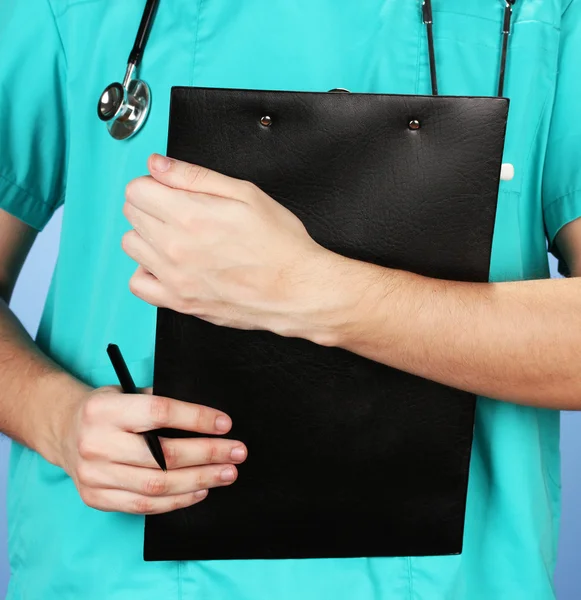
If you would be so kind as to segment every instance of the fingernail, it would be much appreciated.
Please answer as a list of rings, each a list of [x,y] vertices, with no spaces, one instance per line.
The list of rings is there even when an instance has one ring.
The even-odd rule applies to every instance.
[[[228,467],[221,472],[220,477],[222,481],[227,482],[233,481],[235,478],[235,472],[233,468],[232,467]]]
[[[215,425],[217,430],[219,431],[226,432],[229,430],[231,426],[231,422],[229,417],[225,416],[219,416],[216,420]]]
[[[237,461],[242,461],[245,459],[246,455],[246,451],[244,447],[240,446],[240,447],[233,448],[231,452],[231,456],[232,460]]]
[[[198,499],[202,499],[206,497],[208,493],[208,490],[206,489],[202,490],[200,490],[194,493],[194,496]]]
[[[160,172],[164,172],[168,171],[171,165],[171,161],[166,157],[158,154],[154,154],[152,158],[151,165],[153,170]]]

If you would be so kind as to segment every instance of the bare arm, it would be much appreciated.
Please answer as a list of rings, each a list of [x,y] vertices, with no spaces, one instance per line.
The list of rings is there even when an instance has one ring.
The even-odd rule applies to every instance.
[[[340,322],[326,341],[378,361],[445,384],[493,398],[556,409],[581,410],[581,219],[562,229],[557,244],[576,278],[565,280],[549,280],[491,284],[477,284],[445,282],[346,260],[340,266],[344,276],[334,279],[334,294],[343,294],[347,300]]]
[[[71,376],[43,354],[30,338],[7,305],[20,269],[35,237],[33,230],[5,212],[0,210],[0,426],[0,430],[43,455],[46,459],[63,468],[73,479],[83,500],[90,506],[103,510],[139,513],[160,513],[191,505],[204,499],[209,488],[228,485],[238,477],[235,465],[245,461],[247,451],[243,444],[234,440],[208,438],[161,440],[169,469],[165,475],[156,465],[140,433],[160,427],[171,427],[215,435],[227,433],[231,426],[229,417],[213,409],[146,394],[122,395],[117,388],[107,387],[93,390]]]
[[[22,265],[31,247],[36,235],[34,230],[6,212],[0,209],[0,380],[1,384],[0,403],[0,428],[4,433],[44,455],[51,462],[58,462],[60,431],[62,412],[88,390],[82,383],[66,373],[41,352],[7,306]]]

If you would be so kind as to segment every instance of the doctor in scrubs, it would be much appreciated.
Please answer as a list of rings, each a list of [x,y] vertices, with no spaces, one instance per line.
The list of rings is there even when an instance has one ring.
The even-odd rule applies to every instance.
[[[320,91],[343,87],[355,92],[430,94],[430,74],[420,4],[417,0],[244,0],[161,0],[139,74],[152,88],[152,111],[144,128],[131,140],[114,141],[96,115],[96,102],[104,86],[122,75],[144,5],[143,0],[2,0],[0,14],[0,428],[13,439],[9,480],[10,600],[550,600],[555,598],[553,583],[560,509],[559,409],[581,410],[581,278],[581,176],[581,0],[516,0],[505,91],[511,102],[504,161],[515,166],[515,178],[501,182],[489,285],[439,281],[346,259],[318,246],[295,217],[252,184],[164,158],[170,91],[172,85]],[[230,417],[214,410],[150,395],[156,306],[170,307],[224,326],[262,329],[348,350],[418,375],[478,394],[463,553],[457,556],[260,561],[144,562],[142,557],[144,516],[199,503],[218,486],[231,486],[249,450],[236,438],[162,440],[169,467],[167,476],[156,466],[139,432],[164,425],[210,434],[229,432]],[[434,30],[441,94],[496,95],[504,4],[498,0],[434,0]],[[64,213],[58,262],[36,342],[30,340],[8,307],[13,285],[34,238],[61,205]],[[104,350],[109,341],[119,342],[142,394],[122,396]],[[568,278],[550,281],[546,241]],[[349,485],[367,486],[349,477]]]

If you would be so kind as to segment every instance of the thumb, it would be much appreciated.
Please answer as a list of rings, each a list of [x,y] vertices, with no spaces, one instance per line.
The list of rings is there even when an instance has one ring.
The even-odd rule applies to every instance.
[[[248,185],[241,180],[224,175],[201,166],[173,159],[158,154],[154,154],[149,157],[148,168],[153,178],[166,186],[187,191],[243,200],[247,192]]]

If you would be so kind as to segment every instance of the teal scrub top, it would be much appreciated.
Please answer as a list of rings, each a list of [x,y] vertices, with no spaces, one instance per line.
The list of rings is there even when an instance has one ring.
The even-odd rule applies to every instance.
[[[105,85],[122,78],[145,0],[11,0],[0,4],[0,206],[40,231],[58,206],[65,204],[59,257],[37,341],[41,347],[78,377],[95,386],[116,383],[104,349],[109,342],[121,344],[139,386],[151,385],[156,310],[130,294],[127,283],[136,266],[121,250],[120,239],[129,226],[122,214],[125,184],[146,172],[146,157],[165,150],[171,85],[318,91],[341,87],[357,92],[430,94],[425,28],[421,22],[420,0],[161,0],[140,73],[153,89],[153,110],[143,131],[127,142],[114,141],[96,115],[96,102]],[[463,553],[458,556],[259,561],[143,562],[142,554],[144,519],[140,516],[101,512],[84,506],[70,477],[34,452],[14,443],[11,458],[8,505],[11,577],[8,600],[503,600],[548,600],[555,597],[552,577],[555,564],[560,492],[559,413],[479,398],[471,466]],[[512,99],[504,160],[515,165],[515,179],[501,183],[491,269],[492,282],[549,277],[546,246],[564,225],[581,215],[581,0],[516,0],[505,93]],[[503,9],[501,0],[433,0],[440,93],[451,95],[494,95],[498,76]]]

